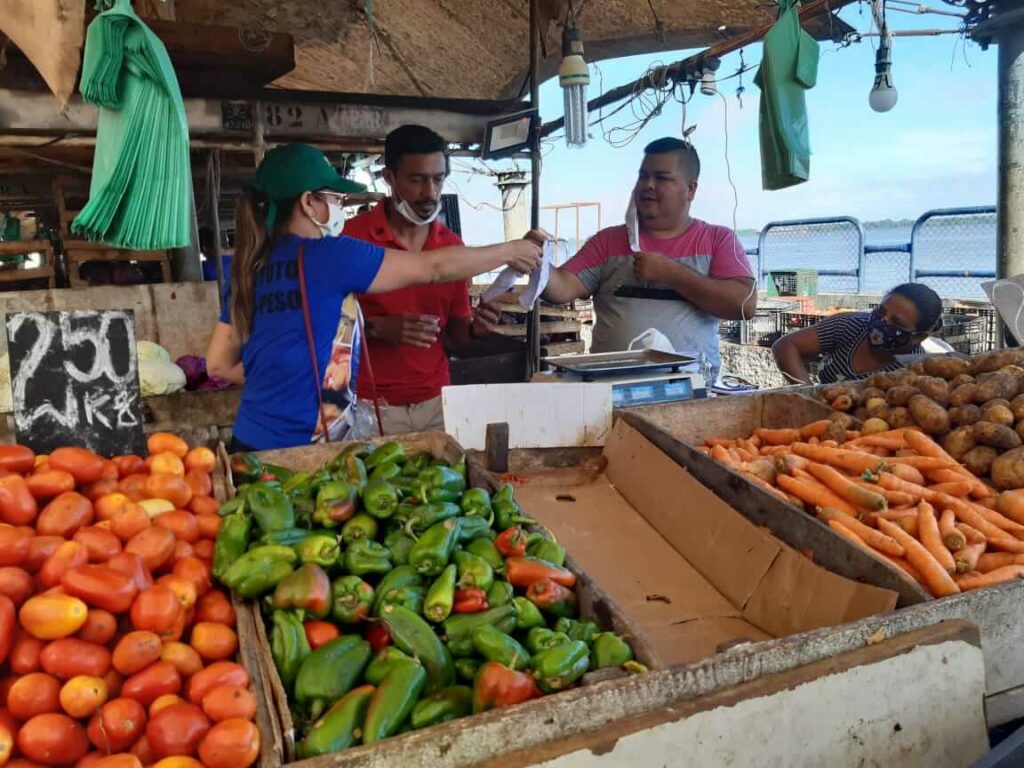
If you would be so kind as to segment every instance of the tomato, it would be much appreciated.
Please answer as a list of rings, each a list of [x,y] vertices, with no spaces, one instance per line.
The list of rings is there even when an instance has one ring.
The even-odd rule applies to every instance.
[[[218,723],[211,728],[199,746],[198,754],[205,768],[247,768],[255,763],[259,755],[260,747],[260,733],[254,724],[244,719],[232,718]]]
[[[179,696],[174,694],[166,694],[159,697],[150,704],[147,716],[151,719],[162,710],[177,704],[187,704],[187,702]]]
[[[182,616],[183,608],[178,596],[169,587],[159,584],[155,585],[139,593],[132,605],[130,615],[133,626],[141,630],[146,630],[154,632],[163,638],[173,631],[175,624]]]
[[[18,475],[11,475],[0,478],[0,521],[14,525],[32,524],[38,513],[38,504],[25,479]]]
[[[174,454],[169,452],[164,452],[150,456],[147,462],[151,474],[166,474],[184,477],[185,473],[185,467],[181,458]]]
[[[219,590],[212,590],[197,601],[195,621],[222,623],[231,627],[235,626],[236,620],[235,612],[229,598]]]
[[[202,539],[193,545],[193,550],[194,556],[208,563],[212,562],[216,542],[212,539]]]
[[[69,716],[79,719],[92,716],[108,699],[109,693],[107,683],[103,678],[90,676],[75,676],[66,682],[60,692],[60,705]]]
[[[110,521],[111,531],[121,542],[126,542],[151,526],[151,521],[149,516],[139,503],[131,502],[129,506],[115,512]]]
[[[217,460],[216,455],[210,448],[203,446],[199,446],[189,451],[184,458],[185,468],[190,471],[200,471],[208,474],[212,473],[216,466]]]
[[[219,516],[220,503],[216,499],[209,495],[195,495],[188,506],[189,510],[198,515],[215,515]]]
[[[218,514],[201,513],[196,515],[197,524],[200,539],[204,539],[215,540],[221,524],[222,520]]]
[[[122,687],[121,695],[139,701],[143,706],[147,707],[160,696],[168,694],[176,694],[181,690],[182,684],[181,678],[176,668],[168,662],[157,661],[145,669],[126,679]]]
[[[153,519],[153,524],[170,530],[178,540],[191,543],[199,540],[199,531],[198,522],[195,515],[185,510],[176,509],[159,515]]]
[[[233,718],[252,720],[255,716],[257,705],[256,697],[245,687],[231,685],[223,685],[212,689],[204,698],[202,702],[202,708],[204,712],[212,721],[217,722]]]
[[[53,498],[67,492],[73,491],[75,487],[75,477],[66,471],[43,468],[25,478],[27,488],[35,499],[41,501]]]
[[[250,683],[250,677],[246,670],[240,665],[234,662],[220,661],[214,663],[193,675],[188,682],[187,695],[188,700],[194,704],[201,705],[206,695],[215,688],[221,685],[236,685],[247,688]]]
[[[6,660],[14,643],[16,633],[18,629],[16,614],[16,609],[13,602],[6,596],[0,594],[0,665]]]
[[[36,716],[24,724],[19,731],[17,738],[18,747],[22,754],[28,758],[47,765],[59,765],[76,762],[89,751],[89,742],[84,728],[78,722],[63,714],[49,713]]]
[[[137,756],[145,765],[151,765],[156,759],[155,755],[153,752],[145,735],[143,734],[130,749],[130,753]]]
[[[81,544],[74,541],[66,541],[57,547],[55,551],[44,563],[37,576],[39,583],[44,587],[49,588],[61,583],[65,573],[88,563],[88,550]]]
[[[195,588],[197,596],[205,595],[210,589],[212,585],[212,575],[210,566],[200,559],[193,556],[180,559],[175,562],[172,572],[175,575],[189,580]]]
[[[141,457],[133,455],[123,455],[114,457],[112,461],[118,472],[119,479],[122,479],[133,474],[142,474],[144,471],[144,461]]]
[[[220,661],[232,658],[238,649],[238,639],[234,630],[222,624],[210,622],[199,622],[193,626],[191,635],[190,644],[205,661]]]
[[[117,620],[113,614],[106,610],[98,609],[90,609],[85,622],[80,630],[76,633],[75,637],[86,642],[95,643],[101,645],[107,645],[117,633]]]
[[[213,491],[212,481],[209,474],[201,471],[193,470],[185,473],[184,478],[195,496],[210,496]]]
[[[102,677],[111,669],[111,653],[106,647],[74,638],[62,638],[53,641],[44,648],[40,655],[40,661],[44,670],[60,679],[66,680],[79,675]]]
[[[152,578],[142,559],[138,554],[129,552],[121,552],[113,557],[106,563],[107,567],[130,576],[140,592],[152,586],[153,582]]]
[[[197,598],[197,592],[195,584],[185,576],[176,575],[172,573],[161,577],[157,580],[157,584],[165,586],[173,592],[184,610],[190,609],[196,604]]]
[[[45,646],[44,642],[34,637],[23,629],[18,629],[8,659],[11,670],[15,675],[24,675],[41,671],[40,654]]]
[[[31,543],[34,536],[25,529],[8,526],[0,526],[0,566],[7,567],[24,565],[29,558]]]
[[[73,540],[82,544],[88,551],[90,563],[104,563],[116,554],[122,550],[121,542],[111,530],[95,526],[89,526],[81,529],[73,535]]]
[[[122,697],[113,699],[102,705],[99,711],[91,720],[88,727],[88,735],[93,745],[101,751],[121,752],[131,747],[144,732],[147,720],[144,707],[136,700]]]
[[[12,733],[16,733],[18,726],[18,722],[14,716],[10,712],[8,708],[0,708],[0,726],[8,728]]]
[[[56,497],[41,511],[36,523],[36,530],[39,535],[58,535],[66,538],[74,535],[79,529],[92,523],[94,518],[92,503],[86,497],[74,492],[66,492]]]
[[[115,491],[101,497],[94,502],[95,513],[98,520],[111,520],[120,511],[127,507],[131,506],[135,501],[127,495],[119,491]]]
[[[119,483],[119,491],[134,501],[140,501],[147,498],[145,488],[146,482],[148,478],[148,474],[142,472],[135,474],[131,474],[121,479]]]
[[[203,661],[194,648],[182,642],[170,642],[163,645],[160,654],[160,659],[168,662],[175,666],[182,678],[188,678],[203,668]]]
[[[37,715],[60,711],[59,695],[61,687],[60,682],[53,676],[45,673],[37,672],[22,676],[15,681],[8,693],[7,700],[7,706],[11,714],[19,720],[26,721]]]
[[[98,752],[99,758],[95,764],[89,768],[143,768],[143,764],[137,756],[126,753],[109,755],[103,755]],[[76,768],[84,768],[80,762]]]
[[[50,594],[48,595],[37,595],[27,600],[21,607],[19,613],[19,621],[26,630],[41,640],[51,640],[68,637],[78,631],[86,621],[88,614],[88,609],[85,603],[78,598],[61,594]]]
[[[313,620],[305,622],[304,627],[307,640],[313,650],[340,636],[340,630],[333,624],[329,622]]]
[[[34,536],[29,543],[28,556],[24,566],[30,573],[37,573],[43,564],[56,550],[58,546],[66,541],[65,537],[55,536]],[[2,551],[2,545],[0,545],[0,551]]]
[[[0,593],[11,599],[15,606],[19,606],[34,593],[35,589],[31,575],[25,569],[14,567],[0,567]]]
[[[20,474],[24,474],[30,472],[35,466],[35,455],[33,451],[26,446],[20,445],[2,445],[0,448],[0,469],[9,472]]]
[[[128,612],[139,590],[132,576],[104,565],[85,565],[66,572],[61,581],[67,593],[83,600],[91,607],[104,609],[116,614]]]
[[[0,765],[4,765],[8,763],[14,751],[14,735],[16,732],[16,728],[10,728],[5,725],[0,725]]]
[[[165,499],[155,498],[150,498],[138,502],[139,506],[143,508],[151,520],[162,514],[173,511],[176,507],[173,503]]]
[[[61,447],[49,454],[49,466],[51,470],[62,470],[72,474],[77,484],[86,484],[96,482],[102,475],[105,467],[103,458],[92,451],[76,447]]]
[[[205,768],[201,762],[194,758],[186,756],[173,756],[160,760],[148,768]]]
[[[117,491],[119,486],[116,476],[113,478],[102,478],[93,483],[83,486],[81,491],[88,499],[94,503],[103,497],[111,494]]]
[[[171,561],[176,564],[179,560],[191,557],[193,556],[194,552],[193,546],[189,543],[181,540],[177,540],[173,551]]]
[[[189,756],[195,754],[199,744],[210,729],[210,721],[198,706],[186,703],[180,703],[166,707],[150,717],[146,730],[146,735],[151,747],[156,755],[161,758],[177,755]]]
[[[114,649],[112,657],[112,663],[115,670],[126,676],[134,675],[161,658],[162,642],[159,636],[149,631],[136,630],[123,636]]]
[[[115,697],[120,696],[120,692],[124,682],[124,677],[115,670],[112,667],[103,678],[107,684],[111,697]]]
[[[181,438],[171,433],[165,432],[157,432],[148,436],[147,441],[147,452],[152,455],[168,452],[172,453],[178,457],[184,459],[189,452],[188,444]]]
[[[131,552],[139,555],[148,569],[152,572],[156,572],[169,562],[174,550],[175,540],[174,534],[168,529],[156,526],[152,526],[139,532],[128,541],[124,548],[124,552]]]
[[[118,481],[119,477],[119,472],[115,463],[111,459],[103,458],[101,456],[103,465],[99,481],[108,480]]]
[[[176,508],[185,508],[189,503],[193,495],[192,490],[182,477],[165,473],[153,473],[147,479],[145,485],[146,498],[162,499],[172,502]]]

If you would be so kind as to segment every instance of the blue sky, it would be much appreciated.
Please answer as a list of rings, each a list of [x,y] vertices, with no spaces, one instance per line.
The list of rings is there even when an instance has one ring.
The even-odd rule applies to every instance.
[[[802,185],[778,192],[762,191],[757,130],[759,91],[753,82],[756,69],[744,75],[742,109],[735,95],[737,78],[719,83],[725,98],[696,95],[687,107],[686,124],[698,126],[691,138],[701,155],[703,169],[693,214],[714,222],[733,225],[733,192],[726,178],[726,148],[738,194],[737,227],[758,228],[768,221],[834,215],[852,215],[863,219],[914,218],[930,208],[994,204],[996,192],[996,48],[985,51],[953,34],[939,37],[897,38],[893,53],[893,76],[900,98],[894,110],[878,115],[867,106],[873,77],[875,37],[842,49],[823,41],[817,86],[807,94],[812,150],[811,179]],[[626,148],[612,148],[596,126],[585,149],[569,150],[560,136],[546,146],[541,181],[542,205],[578,201],[601,201],[604,226],[620,223],[645,143],[663,135],[680,135],[683,108],[673,101]],[[494,242],[502,237],[501,214],[492,207],[501,202],[492,179],[456,171],[449,190],[461,193],[464,236],[469,243]],[[631,57],[591,65],[590,98],[606,90],[637,78],[651,63],[676,61],[689,53],[684,52]],[[957,20],[933,15],[921,16],[889,12],[889,24],[895,29],[951,28]],[[547,121],[562,114],[562,95],[555,79],[541,87],[541,116]],[[855,6],[844,9],[841,16],[860,31],[869,29],[870,13]],[[739,54],[724,58],[718,77],[728,76],[739,68]],[[621,126],[633,120],[629,107],[605,122],[605,126]],[[761,45],[747,47],[743,55],[747,66],[760,63]],[[596,231],[596,214],[583,214],[583,236]],[[563,212],[563,238],[574,224]],[[552,213],[542,213],[542,224],[553,226]],[[951,10],[951,6],[931,0],[932,7]]]

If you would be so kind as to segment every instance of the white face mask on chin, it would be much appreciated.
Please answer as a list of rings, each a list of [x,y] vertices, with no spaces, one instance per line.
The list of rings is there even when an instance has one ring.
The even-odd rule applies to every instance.
[[[342,235],[346,221],[345,213],[343,207],[332,203],[328,203],[329,217],[327,223],[322,223],[311,217],[312,221],[319,229],[323,237],[338,237]]]
[[[436,206],[430,215],[426,217],[421,217],[414,208],[405,201],[399,199],[393,192],[393,203],[395,204],[397,212],[410,223],[416,226],[425,226],[431,224],[439,215],[442,209],[442,205],[440,199],[437,203]]]

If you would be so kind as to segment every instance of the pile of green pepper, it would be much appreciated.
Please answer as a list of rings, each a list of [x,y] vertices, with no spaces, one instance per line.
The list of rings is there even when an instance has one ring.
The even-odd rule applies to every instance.
[[[292,473],[248,455],[232,460],[234,477],[244,482],[234,500],[223,505],[213,564],[215,578],[245,598],[259,599],[269,627],[272,655],[301,734],[299,757],[312,757],[566,689],[578,682],[587,671],[618,667],[640,671],[625,640],[577,617],[576,576],[565,567],[566,551],[520,509],[508,484],[492,496],[481,488],[467,488],[465,462],[452,465],[425,452],[407,456],[400,442],[349,446],[320,471]]]

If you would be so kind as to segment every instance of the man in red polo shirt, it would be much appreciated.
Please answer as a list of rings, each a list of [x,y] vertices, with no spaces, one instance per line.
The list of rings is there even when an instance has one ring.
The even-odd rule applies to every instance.
[[[498,321],[498,313],[493,305],[481,305],[474,316],[470,306],[467,281],[417,286],[388,293],[360,296],[374,381],[367,374],[359,377],[358,400],[372,406],[374,396],[382,403],[381,416],[385,434],[444,429],[440,390],[451,382],[444,338],[457,347],[489,331],[490,324]],[[444,139],[424,126],[404,125],[386,136],[383,175],[391,190],[390,197],[346,223],[344,234],[385,247],[419,251],[463,244],[459,237],[436,219],[441,209],[441,193],[449,169]]]

